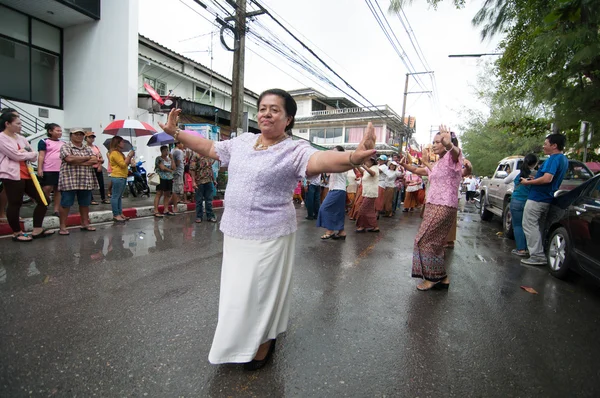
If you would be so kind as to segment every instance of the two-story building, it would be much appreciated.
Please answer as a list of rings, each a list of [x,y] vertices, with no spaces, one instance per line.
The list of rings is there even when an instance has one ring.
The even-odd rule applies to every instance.
[[[111,121],[121,119],[135,119],[149,123],[158,129],[158,121],[165,122],[168,109],[162,108],[145,90],[144,83],[148,84],[164,98],[169,97],[173,107],[182,108],[181,122],[187,124],[215,124],[219,127],[222,140],[229,138],[232,84],[230,79],[193,60],[175,52],[139,34],[138,29],[140,0],[0,0],[0,108],[13,107],[21,114],[23,133],[34,143],[45,135],[43,128],[46,123],[56,123],[62,126],[67,140],[69,128],[77,127],[96,132],[98,146],[111,137],[100,133]],[[248,115],[248,131],[259,132],[256,120],[258,94],[246,89],[244,95],[244,110]],[[132,138],[138,155],[150,160],[157,155],[157,149],[145,146],[149,137]]]
[[[297,136],[308,140],[312,143],[328,148],[340,145],[346,149],[355,149],[362,139],[368,122],[374,123],[376,138],[376,148],[378,152],[391,154],[398,151],[401,137],[405,143],[414,133],[416,126],[416,121],[414,117],[405,118],[406,126],[402,122],[401,117],[387,105],[371,107],[360,107],[345,97],[329,97],[311,88],[306,88],[289,91],[297,102],[298,108],[294,129],[292,133]]]

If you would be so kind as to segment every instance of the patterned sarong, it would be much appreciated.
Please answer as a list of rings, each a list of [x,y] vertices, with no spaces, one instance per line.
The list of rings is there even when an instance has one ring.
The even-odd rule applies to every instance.
[[[422,278],[434,282],[444,279],[447,275],[444,260],[444,250],[443,246],[446,242],[447,237],[457,213],[457,209],[445,206],[428,203],[426,206],[423,219],[415,240],[413,254],[412,273],[412,277]]]
[[[366,229],[377,228],[377,213],[375,207],[376,198],[363,197],[361,205],[359,210],[357,219],[356,224],[358,228],[364,228]]]

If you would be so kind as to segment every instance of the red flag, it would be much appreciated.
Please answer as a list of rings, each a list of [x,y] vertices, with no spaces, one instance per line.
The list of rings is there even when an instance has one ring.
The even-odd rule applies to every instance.
[[[160,95],[154,90],[154,88],[147,83],[144,83],[144,87],[145,89],[155,101],[157,101],[159,104],[164,105],[164,102]]]

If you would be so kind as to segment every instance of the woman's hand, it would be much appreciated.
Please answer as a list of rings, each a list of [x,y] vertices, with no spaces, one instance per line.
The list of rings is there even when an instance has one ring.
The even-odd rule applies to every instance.
[[[376,153],[375,149],[374,151],[375,146],[376,138],[373,125],[369,122],[365,133],[360,144],[359,144],[357,148],[352,155],[352,162],[356,164],[361,164],[364,162]]]
[[[440,125],[439,128],[440,133],[442,141],[441,142],[445,149],[446,148],[452,144],[451,136],[451,132],[449,128],[445,125]]]
[[[178,128],[178,119],[181,112],[181,109],[172,109],[169,113],[166,125],[160,122],[158,123],[159,125],[163,130],[165,132],[171,136],[173,136],[176,132]]]

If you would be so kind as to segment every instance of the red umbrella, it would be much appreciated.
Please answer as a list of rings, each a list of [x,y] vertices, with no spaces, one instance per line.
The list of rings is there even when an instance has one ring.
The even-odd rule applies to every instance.
[[[130,136],[128,137],[136,136],[136,137],[149,135],[153,135],[156,131],[152,126],[146,123],[135,120],[126,119],[128,120],[116,120],[109,124],[103,132],[105,134],[119,136]]]

